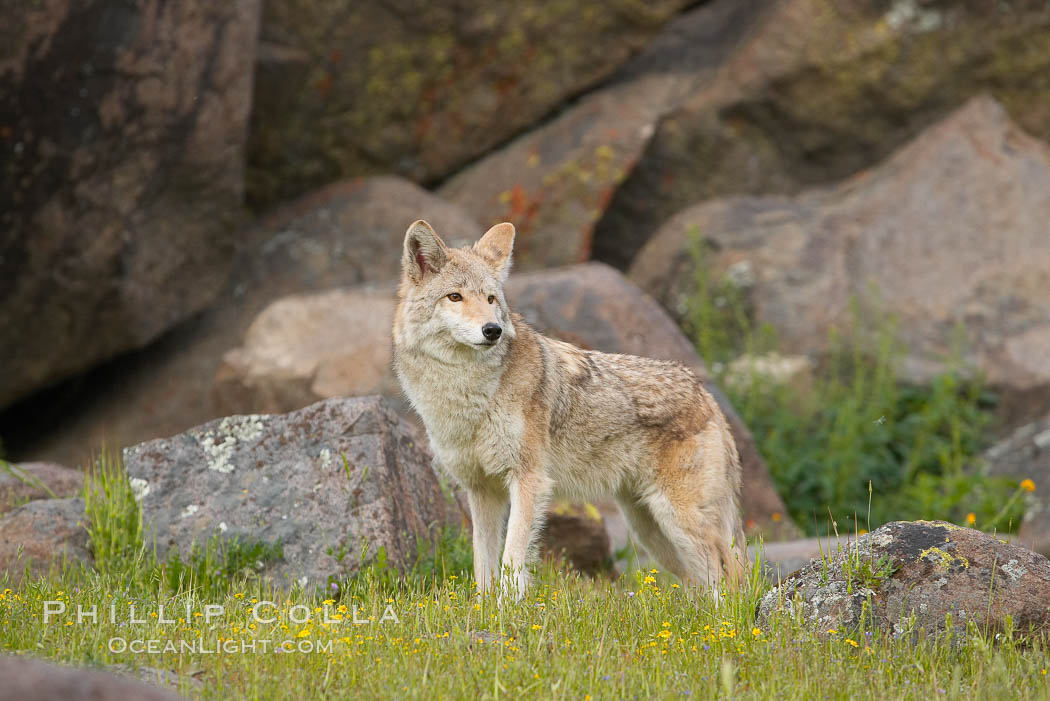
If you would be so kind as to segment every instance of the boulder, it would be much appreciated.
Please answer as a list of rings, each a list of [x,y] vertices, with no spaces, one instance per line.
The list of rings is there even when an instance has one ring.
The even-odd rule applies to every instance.
[[[49,663],[22,655],[6,655],[0,655],[0,677],[5,681],[0,687],[0,701],[23,701],[28,698],[37,701],[177,701],[183,697],[171,692],[119,675],[95,669],[77,668]]]
[[[403,412],[408,409],[391,369],[392,357],[391,332],[396,301],[391,294],[357,289],[337,289],[310,295],[295,295],[276,300],[256,318],[246,332],[243,345],[227,352],[216,376],[213,395],[216,406],[229,414],[243,411],[280,412],[302,407],[321,398],[383,394]]]
[[[20,463],[6,463],[0,460],[0,515],[26,502],[39,499],[74,496],[79,493],[84,481],[84,473],[57,464],[42,462]]]
[[[699,235],[708,245],[709,274],[716,279],[746,262],[753,280],[744,292],[758,322],[774,326],[784,352],[818,356],[827,351],[830,327],[844,328],[853,321],[852,302],[859,299],[861,309],[896,317],[907,352],[903,373],[919,383],[944,369],[944,360],[961,349],[963,364],[976,368],[1013,403],[1015,395],[1029,403],[1050,402],[1050,257],[1046,223],[1050,218],[1050,146],[1025,134],[992,99],[980,96],[925,132],[877,168],[833,187],[811,190],[798,196],[735,197],[713,200],[682,211],[669,220],[637,256],[628,276],[668,308],[676,311],[696,288],[692,239]]]
[[[1021,546],[1009,544],[985,533],[940,521],[892,522],[862,536],[824,559],[816,560],[764,595],[757,611],[761,625],[782,608],[802,616],[823,631],[834,629],[844,633],[859,626],[876,627],[898,634],[917,632],[932,634],[945,629],[948,615],[953,629],[964,634],[970,620],[987,630],[1001,630],[1010,618],[1016,631],[1038,635],[1050,632],[1050,560]],[[906,619],[915,616],[914,630]]]
[[[21,581],[28,566],[29,576],[33,578],[44,575],[52,570],[76,563],[91,566],[94,562],[89,543],[89,537],[85,527],[85,504],[82,498],[34,500],[16,508],[0,517],[0,572],[7,572],[15,584]]]
[[[836,545],[828,538],[811,537],[777,542],[757,543],[748,547],[752,561],[761,559],[763,576],[772,584],[776,585],[793,573],[808,565],[815,559],[835,552]]]
[[[765,0],[713,0],[672,19],[644,51],[626,63],[606,84],[592,91],[551,118],[461,170],[441,185],[439,193],[467,210],[486,226],[509,220],[516,225],[515,265],[520,270],[578,263],[590,259],[592,230],[618,187],[644,151],[660,117],[672,111],[682,100],[715,77],[717,69],[759,16],[757,9]]]
[[[254,203],[272,203],[343,177],[393,172],[420,182],[433,182],[503,142],[608,75],[643,46],[687,0],[659,0],[642,4],[629,0],[564,2],[553,0],[525,3],[490,3],[484,6],[447,0],[400,2],[396,5],[342,1],[320,3],[303,0],[265,0],[256,76],[248,166],[250,195]]]
[[[388,393],[389,400],[414,419],[390,370],[390,327],[395,303],[392,295],[385,298],[360,290],[339,290],[289,298],[273,304],[254,322],[244,345],[228,353],[215,390],[230,411],[242,412],[252,410],[289,411],[309,401],[342,394],[358,388],[375,388]],[[509,305],[540,331],[588,349],[647,356],[684,363],[705,380],[727,414],[740,452],[744,471],[742,505],[749,533],[761,532],[772,538],[791,537],[798,533],[789,519],[778,517],[786,512],[750,435],[724,395],[710,383],[708,374],[692,345],[663,310],[615,270],[603,264],[591,263],[548,271],[511,275],[505,287]]]
[[[625,269],[643,245],[673,213],[703,200],[733,194],[794,194],[806,188],[837,181],[869,167],[974,96],[986,92],[994,96],[1025,129],[1044,140],[1050,137],[1050,9],[1043,0],[1010,0],[1002,3],[899,0],[865,0],[831,3],[821,0],[770,0],[757,11],[757,21],[714,80],[704,84],[660,122],[645,151],[595,227],[592,248],[595,257]]]
[[[558,561],[563,560],[577,571],[593,577],[608,576],[612,570],[612,549],[603,516],[593,504],[574,504],[562,502],[553,505],[549,510],[540,545],[544,557]]]
[[[261,575],[281,585],[321,586],[350,575],[384,548],[389,565],[400,568],[415,564],[417,538],[430,537],[435,526],[463,524],[463,512],[443,491],[431,467],[431,457],[415,432],[378,397],[325,400],[288,414],[231,416],[204,424],[173,437],[154,440],[124,449],[124,465],[142,509],[149,543],[155,541],[161,559],[175,547],[181,558],[215,538],[226,546],[265,546],[275,556],[261,563]]]
[[[0,408],[124,351],[140,348],[215,300],[232,263],[243,190],[243,165],[260,0],[228,3],[92,0],[82,2],[4,3],[0,13],[0,148],[4,153],[0,176],[0,344],[8,350],[0,356]]]
[[[125,446],[176,433],[231,413],[297,410],[320,396],[290,406],[235,404],[225,392],[212,392],[226,352],[241,346],[250,325],[269,304],[283,297],[348,285],[366,285],[375,291],[394,291],[399,272],[401,249],[406,226],[424,214],[452,245],[475,240],[484,232],[468,214],[407,181],[390,176],[341,182],[282,207],[243,232],[244,249],[221,296],[209,311],[182,325],[142,352],[127,355],[63,390],[4,416],[0,428],[9,455],[22,459],[40,459],[75,465],[85,463],[101,444]],[[383,343],[389,345],[389,328]]]
[[[1020,543],[1050,558],[1050,414],[1041,419],[1020,427],[985,452],[983,458],[988,473],[994,476],[1009,477],[1019,481],[1031,480],[1035,487],[1034,492],[1029,495],[1026,510],[1018,535]]]

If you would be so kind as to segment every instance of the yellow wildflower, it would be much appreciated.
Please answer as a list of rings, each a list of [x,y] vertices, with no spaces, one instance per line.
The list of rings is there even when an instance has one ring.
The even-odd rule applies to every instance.
[[[1022,490],[1029,492],[1035,492],[1036,486],[1033,480],[1029,478],[1025,478],[1027,479],[1022,480],[1019,485]]]
[[[967,524],[973,526],[976,522],[976,514],[973,512],[969,512],[966,516],[966,520]]]
[[[850,638],[845,638],[845,642],[849,644],[855,648],[858,647],[858,643]]]

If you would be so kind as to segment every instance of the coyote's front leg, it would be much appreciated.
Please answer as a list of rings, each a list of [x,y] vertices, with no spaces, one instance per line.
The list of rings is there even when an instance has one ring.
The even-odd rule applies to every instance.
[[[474,574],[478,589],[483,592],[488,589],[499,572],[499,562],[501,539],[507,506],[507,496],[492,490],[472,489],[468,491],[468,502],[471,514]]]
[[[501,599],[509,598],[514,601],[520,601],[528,587],[527,559],[533,540],[542,526],[551,492],[550,480],[538,473],[526,473],[512,478],[509,486],[510,496],[510,513],[502,562],[503,572],[501,579]]]

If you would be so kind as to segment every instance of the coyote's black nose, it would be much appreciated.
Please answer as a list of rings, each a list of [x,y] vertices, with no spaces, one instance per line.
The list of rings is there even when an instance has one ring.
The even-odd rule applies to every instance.
[[[495,341],[500,338],[503,329],[496,323],[489,322],[483,325],[482,332],[485,338],[490,341]]]

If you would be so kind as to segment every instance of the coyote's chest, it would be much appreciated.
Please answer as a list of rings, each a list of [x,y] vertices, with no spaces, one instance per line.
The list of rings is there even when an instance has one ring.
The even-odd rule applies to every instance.
[[[462,481],[472,481],[473,474],[482,468],[477,449],[480,437],[492,414],[495,394],[499,386],[499,376],[483,369],[452,367],[408,361],[400,363],[398,369],[406,395],[422,419],[436,456],[446,469]]]

